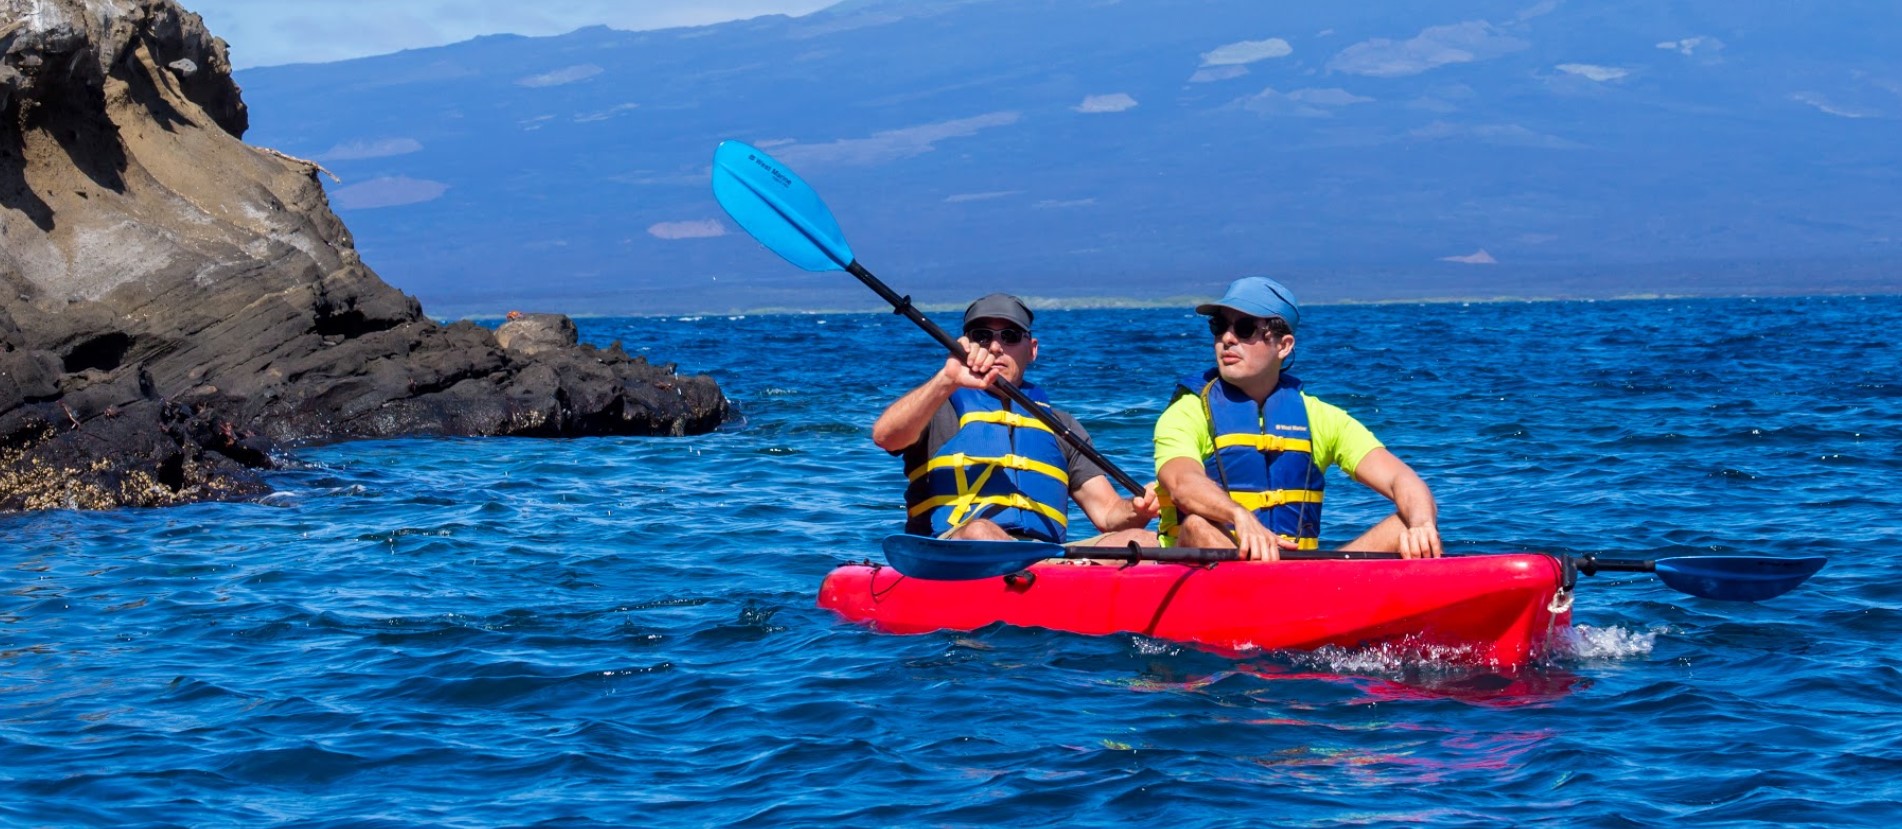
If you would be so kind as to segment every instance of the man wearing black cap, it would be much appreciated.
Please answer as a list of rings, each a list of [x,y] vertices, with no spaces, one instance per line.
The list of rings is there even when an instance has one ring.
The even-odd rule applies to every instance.
[[[1277,560],[1281,549],[1317,548],[1326,469],[1337,464],[1353,478],[1393,501],[1397,510],[1344,549],[1400,552],[1407,558],[1439,556],[1442,551],[1435,500],[1425,482],[1349,414],[1304,392],[1300,380],[1282,370],[1292,357],[1300,314],[1293,293],[1273,279],[1251,277],[1233,281],[1223,299],[1196,307],[1198,313],[1208,315],[1217,367],[1179,381],[1177,394],[1158,421],[1155,436],[1157,473],[1165,494],[1161,526],[1163,543],[1199,547],[1239,547],[1247,559]]]
[[[1058,437],[1043,422],[991,389],[999,377],[1009,381],[1085,442],[1089,435],[1070,415],[1051,407],[1042,389],[1024,379],[1025,370],[1037,358],[1038,342],[1030,333],[1033,314],[1018,298],[997,292],[974,301],[964,313],[963,359],[949,356],[940,371],[887,407],[873,426],[873,440],[882,448],[901,457],[908,480],[906,532],[920,535],[983,540],[1029,539],[1059,543],[1066,542],[1068,504],[1072,497],[1103,535],[1086,542],[1095,545],[1156,544],[1156,536],[1144,528],[1158,511],[1154,487],[1133,499],[1120,498],[1100,467]]]

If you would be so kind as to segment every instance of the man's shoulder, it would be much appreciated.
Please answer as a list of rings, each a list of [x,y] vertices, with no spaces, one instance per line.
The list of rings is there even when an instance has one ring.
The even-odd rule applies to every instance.
[[[915,455],[920,456],[934,453],[956,433],[959,427],[957,414],[951,403],[947,401],[939,406],[933,413],[925,428],[914,442],[907,446],[889,453],[895,455]]]
[[[1335,439],[1360,432],[1366,432],[1366,427],[1355,417],[1344,409],[1308,393],[1302,393],[1310,425],[1317,439]]]
[[[1194,454],[1198,447],[1209,440],[1212,432],[1212,426],[1205,414],[1199,398],[1189,395],[1182,395],[1168,405],[1158,417],[1154,427],[1154,438],[1160,454],[1167,447],[1179,454],[1187,455]]]
[[[1301,390],[1301,396],[1307,408],[1312,412],[1317,410],[1331,414],[1346,415],[1345,410],[1305,390]]]
[[[1312,420],[1317,417],[1335,419],[1352,417],[1343,408],[1304,390],[1301,395]]]
[[[1068,412],[1055,406],[1048,406],[1047,409],[1060,425],[1085,442],[1091,442],[1092,439],[1087,430],[1080,421]],[[1072,447],[1067,441],[1058,440],[1064,446],[1066,451],[1070,451]]]

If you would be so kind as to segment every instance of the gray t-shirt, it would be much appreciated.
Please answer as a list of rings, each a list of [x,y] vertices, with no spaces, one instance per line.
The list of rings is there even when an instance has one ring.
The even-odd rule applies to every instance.
[[[954,407],[947,401],[934,414],[921,438],[909,446],[890,453],[903,459],[903,469],[914,469],[926,462],[959,431],[959,421]],[[1105,476],[1104,470],[1068,442],[1059,437],[1058,442],[1066,461],[1070,492],[1074,494],[1081,486],[1092,478]],[[1090,443],[1090,436],[1081,424],[1067,413],[1054,407],[1050,410],[1057,420],[1085,443]],[[932,535],[928,514],[908,518],[906,530],[909,534]],[[923,484],[921,479],[911,484],[917,486]]]

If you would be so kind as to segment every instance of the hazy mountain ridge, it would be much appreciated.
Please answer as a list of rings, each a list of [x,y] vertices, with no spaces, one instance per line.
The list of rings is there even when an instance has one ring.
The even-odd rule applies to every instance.
[[[1041,295],[1158,297],[1213,289],[1240,272],[1283,272],[1317,299],[1552,294],[1579,283],[1612,294],[1864,289],[1896,284],[1879,275],[1856,283],[1734,284],[1725,261],[1865,263],[1901,259],[1897,127],[1902,118],[1902,9],[1878,3],[1385,3],[1381,8],[1267,7],[1237,0],[922,3],[890,1],[692,29],[629,33],[594,27],[556,38],[493,37],[374,59],[241,71],[255,142],[317,160],[346,180],[330,192],[369,262],[436,311],[527,305],[573,311],[709,310],[859,304],[851,280],[798,274],[759,249],[722,216],[707,189],[707,160],[719,139],[748,139],[784,159],[825,195],[864,262],[902,289],[934,300],[1005,285]]]

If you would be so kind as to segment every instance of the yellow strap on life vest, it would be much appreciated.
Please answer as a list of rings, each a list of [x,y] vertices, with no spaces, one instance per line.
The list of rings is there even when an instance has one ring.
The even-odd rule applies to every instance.
[[[1304,550],[1312,550],[1319,549],[1319,542],[1317,538],[1295,538],[1291,536],[1277,534],[1279,538],[1286,540],[1293,541],[1297,544],[1297,549]]]
[[[1013,454],[997,457],[975,456],[962,453],[955,453],[950,455],[934,457],[908,473],[908,479],[916,480],[933,470],[984,465],[1024,471],[1032,471],[1059,480],[1067,487],[1069,479],[1066,470],[1023,456]]]
[[[1312,445],[1310,440],[1285,437],[1280,435],[1256,434],[1237,434],[1218,435],[1213,443],[1217,450],[1234,447],[1244,447],[1257,449],[1261,451],[1290,451],[1308,454],[1312,454]]]
[[[974,483],[968,480],[968,467],[960,466],[953,468],[958,494],[953,501],[956,505],[947,519],[948,525],[955,528],[961,526],[968,520],[965,516],[969,513],[973,502],[989,478],[998,467],[990,464],[979,475]]]
[[[1008,508],[1022,509],[1034,512],[1067,527],[1067,515],[1045,504],[1033,500],[1021,493],[985,496],[963,495],[934,496],[910,508],[909,515],[918,516],[943,506],[956,504],[958,508],[950,522],[953,526],[961,525],[961,513],[973,507],[996,505]]]
[[[1324,492],[1315,490],[1271,490],[1262,492],[1250,492],[1228,493],[1232,500],[1252,511],[1292,503],[1324,503]],[[1174,511],[1175,506],[1173,500],[1165,489],[1158,488],[1157,492],[1159,507],[1164,510]]]
[[[1034,417],[1002,410],[992,411],[972,411],[961,416],[959,422],[960,429],[975,422],[1000,424],[1014,428],[1032,428],[1055,434],[1050,427]]]
[[[1323,503],[1324,492],[1316,490],[1267,490],[1258,492],[1252,491],[1232,492],[1228,493],[1232,500],[1252,512],[1294,503]]]
[[[1173,501],[1164,489],[1159,488],[1157,492],[1160,506],[1163,510],[1159,527],[1159,536],[1164,539],[1163,546],[1174,546],[1176,537],[1180,524]],[[1273,495],[1279,492],[1289,492],[1305,496],[1286,502],[1291,503],[1296,501],[1318,503],[1322,501],[1321,492],[1304,490],[1272,491],[1268,493],[1242,493],[1242,495],[1260,497],[1264,495]],[[1298,537],[1276,534],[1280,538],[1296,543],[1297,549],[1306,550],[1319,549],[1319,539],[1314,537]],[[1231,493],[1231,497],[1239,503],[1247,503]],[[1232,530],[1229,537],[1233,538]]]

